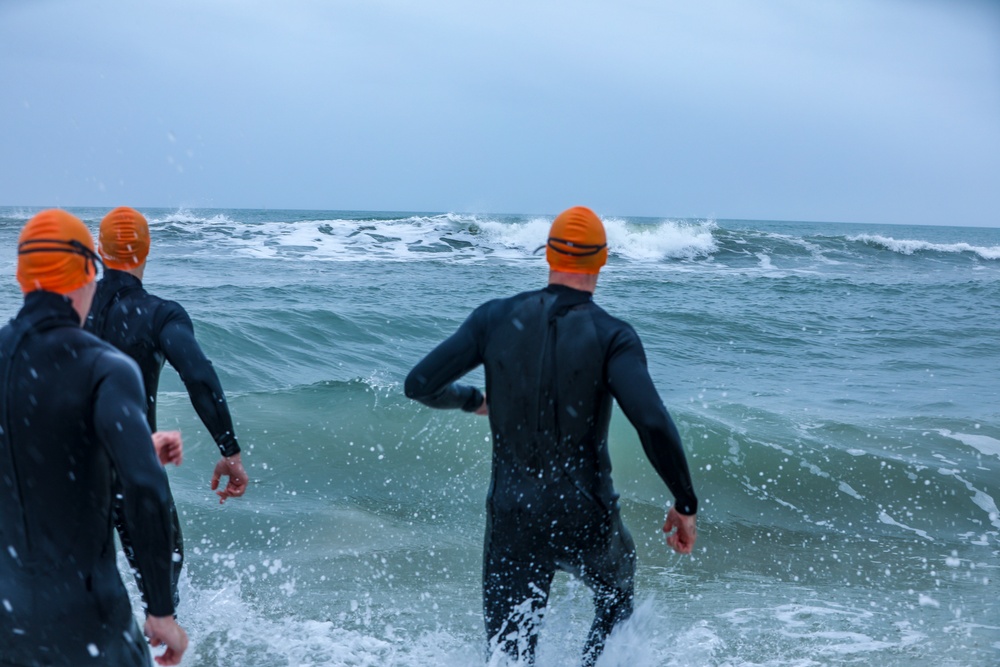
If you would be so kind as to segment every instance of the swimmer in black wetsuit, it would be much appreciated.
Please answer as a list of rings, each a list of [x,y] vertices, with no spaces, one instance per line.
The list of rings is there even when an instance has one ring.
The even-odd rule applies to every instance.
[[[545,289],[488,302],[475,310],[458,331],[417,364],[405,380],[406,395],[434,408],[456,408],[489,416],[493,442],[492,478],[488,495],[483,570],[484,621],[492,650],[500,649],[523,664],[533,664],[538,627],[555,570],[564,570],[582,579],[594,592],[595,618],[584,649],[583,665],[594,665],[610,631],[633,612],[635,546],[620,517],[617,494],[612,485],[607,438],[613,397],[637,430],[647,456],[676,499],[664,524],[668,544],[680,553],[689,553],[694,546],[697,502],[679,435],[649,376],[641,343],[633,328],[608,314],[591,300],[598,274],[607,257],[605,229],[591,210],[577,206],[556,217],[548,238],[549,284]],[[486,392],[456,383],[457,379],[482,363],[485,367]]]
[[[132,208],[120,207],[105,216],[100,226],[99,251],[108,269],[100,281],[85,327],[135,360],[142,374],[146,399],[146,414],[150,429],[156,432],[156,399],[160,374],[165,361],[169,361],[181,377],[196,411],[223,455],[213,470],[211,489],[218,489],[221,476],[229,477],[226,486],[217,492],[222,504],[227,498],[243,496],[249,479],[241,461],[240,447],[235,436],[231,416],[218,376],[196,340],[191,319],[180,304],[149,294],[141,285],[150,243],[148,225],[144,217]],[[178,603],[177,582],[183,563],[183,547],[179,522],[175,508],[173,514],[175,532],[174,599]],[[127,557],[132,562],[132,539],[119,523],[119,534]],[[142,579],[136,579],[141,592],[143,587]]]
[[[141,380],[132,360],[80,328],[94,293],[97,258],[87,226],[64,211],[50,210],[37,214],[23,228],[18,245],[18,279],[25,294],[23,309],[0,333],[0,606],[0,665],[148,666],[149,652],[131,612],[128,596],[117,569],[111,520],[113,484],[121,492],[123,516],[135,540],[135,565],[146,583],[148,605],[145,632],[154,645],[166,644],[167,652],[156,660],[161,664],[178,664],[186,648],[187,636],[175,620],[170,590],[171,528],[167,479],[154,451],[145,414]]]

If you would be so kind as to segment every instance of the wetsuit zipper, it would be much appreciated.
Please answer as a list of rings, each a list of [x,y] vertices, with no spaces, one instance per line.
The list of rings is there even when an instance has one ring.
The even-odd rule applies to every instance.
[[[556,420],[555,395],[546,393],[556,390],[556,383],[544,381],[554,377],[554,351],[557,332],[557,326],[556,317],[551,313],[557,301],[553,299],[546,312],[546,336],[538,366],[538,376],[536,382],[538,388],[538,418],[536,430],[536,435],[541,435],[547,423],[552,422],[553,429],[557,430],[555,425]],[[552,411],[551,419],[544,419],[550,410]],[[550,433],[547,437],[557,437],[558,433]]]
[[[132,289],[130,285],[118,286],[108,299],[103,305],[99,313],[92,318],[92,333],[102,339],[105,339],[105,329],[108,315],[113,307],[119,303],[128,291]]]

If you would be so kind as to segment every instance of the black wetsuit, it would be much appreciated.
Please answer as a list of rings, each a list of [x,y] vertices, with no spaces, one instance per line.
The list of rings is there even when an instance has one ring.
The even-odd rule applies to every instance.
[[[577,575],[594,591],[595,617],[584,653],[584,664],[594,664],[610,630],[633,612],[634,542],[622,522],[612,480],[607,438],[614,397],[638,432],[645,453],[674,496],[677,510],[687,515],[697,512],[697,502],[679,435],[648,374],[644,352],[635,330],[594,304],[590,293],[552,284],[544,289],[486,303],[474,311],[457,332],[422,360],[406,378],[405,394],[431,407],[475,411],[484,400],[481,391],[454,381],[483,363],[493,442],[492,478],[488,494],[483,573],[484,615],[488,639],[506,652],[530,663],[533,659],[537,626],[556,569]]]
[[[224,456],[233,456],[241,451],[234,434],[231,415],[218,377],[196,340],[191,319],[180,304],[151,295],[143,288],[140,280],[127,272],[108,269],[100,280],[85,328],[113,345],[136,361],[139,366],[145,390],[147,420],[151,431],[156,431],[156,399],[160,374],[165,361],[169,361],[183,381],[195,409]],[[175,508],[173,514],[175,527],[174,598],[177,604],[177,583],[183,563],[183,545],[180,527]],[[132,562],[132,538],[119,522],[119,534],[127,557]],[[141,592],[144,583],[136,579]]]
[[[174,613],[170,570],[172,535],[167,478],[152,448],[150,431],[146,422],[141,379],[134,363],[114,348],[81,329],[79,319],[68,299],[48,291],[29,292],[19,315],[0,331],[0,665],[149,665],[148,649],[130,609],[128,596],[117,569],[112,526],[112,487],[122,494],[122,513],[138,546],[134,565],[144,580],[149,614],[166,617]]]

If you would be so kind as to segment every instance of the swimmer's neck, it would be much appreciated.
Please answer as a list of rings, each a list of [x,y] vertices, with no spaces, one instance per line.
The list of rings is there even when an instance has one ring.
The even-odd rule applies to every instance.
[[[122,272],[127,273],[137,278],[141,282],[143,278],[146,263],[144,260],[139,266],[129,269],[118,269],[122,271]]]
[[[553,270],[550,269],[548,285],[561,285],[575,289],[591,293],[595,292],[598,276],[597,274],[586,274],[570,273]]]

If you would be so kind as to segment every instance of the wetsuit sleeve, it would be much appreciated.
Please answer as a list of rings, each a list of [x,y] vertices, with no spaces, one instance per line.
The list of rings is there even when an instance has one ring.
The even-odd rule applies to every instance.
[[[95,431],[111,460],[120,483],[124,515],[134,548],[136,566],[143,581],[150,615],[169,616],[175,612],[171,588],[171,567],[174,539],[170,508],[171,503],[166,474],[156,456],[149,427],[145,418],[145,404],[141,377],[133,363],[119,353],[103,353],[95,362],[94,419]]]
[[[406,378],[404,389],[406,396],[432,408],[447,409],[461,409],[467,412],[474,412],[483,404],[484,396],[481,391],[474,387],[457,383],[456,380],[482,363],[482,322],[485,316],[484,306],[474,311],[454,334],[439,345],[415,366]]]
[[[648,372],[645,354],[637,334],[629,327],[616,334],[609,351],[607,374],[609,388],[628,419],[636,429],[646,455],[675,498],[675,507],[682,514],[689,515],[697,512],[697,501],[680,437],[677,428],[659,396]]]
[[[235,436],[231,415],[220,381],[210,361],[205,355],[195,337],[192,321],[184,309],[176,302],[165,302],[158,313],[156,329],[160,346],[167,360],[178,373],[186,388],[194,408],[224,456],[233,456],[241,451]]]

